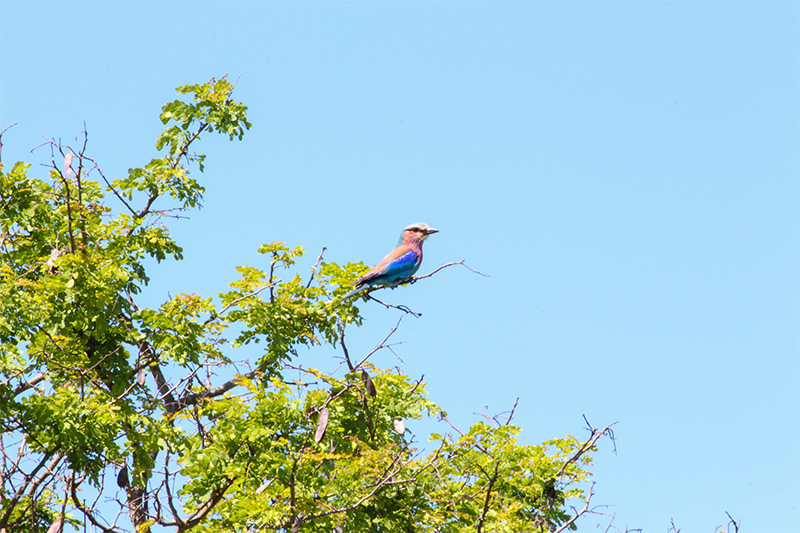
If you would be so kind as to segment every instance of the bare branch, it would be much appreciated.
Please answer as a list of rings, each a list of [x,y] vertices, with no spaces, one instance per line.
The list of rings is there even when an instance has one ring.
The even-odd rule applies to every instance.
[[[340,342],[342,349],[344,353],[346,362],[350,371],[352,373],[355,369],[350,359],[348,350],[344,341],[345,329],[345,325],[342,323],[340,326]]]
[[[259,373],[258,371],[251,371],[241,376],[233,379],[213,389],[198,393],[193,393],[179,399],[177,408],[178,410],[191,405],[198,403],[203,399],[215,397],[219,396],[239,385],[240,377],[251,379]]]
[[[269,284],[265,285],[250,293],[242,296],[236,299],[222,308],[219,312],[215,312],[203,323],[206,325],[216,319],[223,315],[228,309],[244,300],[252,297],[257,295],[265,289],[271,288],[275,285],[280,283],[282,280],[278,280]]]
[[[387,308],[392,308],[400,310],[413,316],[417,318],[421,317],[421,313],[414,312],[411,309],[404,305],[395,305],[386,303],[378,299],[371,295],[371,292],[376,289],[373,289],[366,293],[368,298],[379,303]]]
[[[323,247],[312,270],[311,275],[305,288],[309,288],[311,285],[315,276],[317,269],[323,257],[324,252],[326,251],[326,247],[323,246]]]
[[[378,346],[377,346],[364,357],[352,370],[356,370],[362,366],[372,355],[381,349],[388,346],[386,343],[391,336],[397,331],[402,320],[402,315],[396,325],[390,331],[381,342]]]
[[[491,494],[493,487],[497,480],[499,475],[499,470],[500,462],[499,460],[495,462],[493,474],[489,478],[486,488],[486,494],[482,511],[477,524],[476,531],[478,533],[482,532],[486,516],[489,510],[489,506],[491,501]]]
[[[28,380],[28,381],[17,386],[12,393],[12,397],[15,397],[20,394],[33,387],[45,379],[45,373],[41,373]]]
[[[460,265],[472,272],[481,276],[486,277],[491,277],[488,275],[480,272],[466,265],[465,260],[447,263],[438,267],[428,274],[411,278],[411,284],[419,280],[427,278],[432,276],[445,268],[452,267],[450,266]]]
[[[106,184],[109,190],[111,190],[118,199],[119,199],[132,215],[136,216],[138,214],[125,199],[117,189],[111,184],[102,171],[97,163],[93,158],[87,156],[83,156],[86,160],[91,162],[95,167],[91,170],[96,170]]]
[[[72,500],[77,509],[81,511],[85,517],[87,517],[92,524],[104,533],[120,533],[119,530],[113,528],[109,528],[97,520],[92,509],[87,509],[80,500],[77,493],[77,484],[75,481],[75,474],[74,472],[71,484],[70,482],[71,496]]]
[[[511,421],[512,420],[519,401],[519,397],[518,396],[515,400],[514,404],[504,425],[509,425]]]
[[[578,518],[589,511],[590,501],[594,493],[594,489],[595,483],[593,482],[590,487],[588,496],[586,497],[584,506],[581,510],[576,512],[571,518],[566,521],[557,529],[552,532],[554,533],[559,533],[565,530],[571,526]]]
[[[575,454],[574,454],[565,461],[555,476],[557,478],[563,475],[569,465],[577,462],[580,457],[593,448],[596,443],[602,436],[607,435],[613,439],[613,432],[610,427],[617,423],[616,422],[598,430],[590,427],[591,435],[581,446]]]
[[[726,510],[726,515],[728,516],[729,520],[729,526],[732,525],[734,529],[732,533],[738,533],[739,531],[739,525],[730,514]]]
[[[17,125],[17,123],[13,123],[4,129],[0,132],[0,164],[2,161],[2,156],[1,158],[2,150],[2,135],[6,133],[9,129]]]

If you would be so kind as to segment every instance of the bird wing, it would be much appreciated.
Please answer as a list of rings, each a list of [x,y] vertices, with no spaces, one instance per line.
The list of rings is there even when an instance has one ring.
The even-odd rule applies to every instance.
[[[395,280],[409,277],[415,273],[419,266],[419,258],[418,253],[403,245],[396,248],[381,260],[379,264],[360,278],[358,283],[361,284],[373,283],[384,280],[394,281]]]

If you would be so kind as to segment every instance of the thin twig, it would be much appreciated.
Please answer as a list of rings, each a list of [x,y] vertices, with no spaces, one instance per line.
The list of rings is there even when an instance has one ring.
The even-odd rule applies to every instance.
[[[518,396],[515,400],[514,404],[504,425],[509,425],[512,419],[519,402],[519,398]]]
[[[310,287],[315,276],[316,272],[317,269],[323,257],[324,252],[326,251],[326,247],[323,246],[323,247],[312,270],[311,275],[306,286],[307,290]]]
[[[404,305],[397,305],[389,304],[378,299],[371,295],[370,291],[365,295],[370,299],[386,307],[387,309],[392,308],[397,309],[413,316],[417,318],[421,317],[421,313],[414,312],[411,309]]]
[[[726,514],[730,520],[729,525],[732,524],[734,528],[734,532],[732,533],[738,533],[739,529],[739,525],[727,511],[726,510]]]
[[[94,164],[94,168],[91,170],[96,170],[107,185],[108,189],[119,199],[132,215],[136,216],[138,214],[125,199],[117,189],[111,184],[102,171],[97,163],[93,158],[87,156],[84,158]]]
[[[460,265],[472,272],[481,276],[486,277],[491,277],[488,275],[480,272],[466,265],[465,260],[460,261],[447,263],[438,267],[430,273],[424,275],[411,278],[411,284],[421,279],[427,278],[432,276],[441,270],[445,268],[457,265]]]
[[[350,359],[348,350],[344,341],[345,327],[344,322],[340,326],[340,342],[345,358],[347,364],[350,371],[354,373],[355,369]]]
[[[565,522],[557,529],[552,533],[559,533],[565,530],[571,526],[578,518],[584,514],[589,511],[590,501],[594,493],[594,489],[595,483],[593,482],[590,487],[588,496],[586,498],[584,507],[569,519]]]
[[[381,349],[387,347],[386,341],[397,331],[402,320],[402,315],[396,325],[390,331],[381,342],[378,346],[377,346],[364,357],[359,363],[355,365],[354,370],[356,370],[362,366],[367,360],[372,355]]]
[[[579,458],[592,448],[601,437],[605,435],[613,435],[611,428],[616,422],[598,430],[590,427],[591,435],[581,446],[578,451],[565,461],[554,477],[559,478],[566,470],[569,465],[577,462]]]
[[[2,161],[2,156],[1,158],[2,150],[2,135],[11,128],[17,125],[17,123],[16,122],[3,129],[0,133],[0,164]]]
[[[244,300],[252,297],[257,295],[266,288],[270,288],[277,284],[281,282],[281,280],[263,286],[252,292],[242,296],[234,300],[230,303],[225,306],[218,312],[214,312],[204,323],[205,326],[214,320],[222,316],[228,309]]]

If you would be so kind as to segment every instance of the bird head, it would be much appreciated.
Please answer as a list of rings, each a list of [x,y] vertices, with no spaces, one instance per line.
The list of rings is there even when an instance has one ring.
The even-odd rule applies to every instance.
[[[416,223],[408,226],[403,232],[402,237],[402,241],[411,240],[421,243],[430,235],[439,231],[436,229],[422,223]]]

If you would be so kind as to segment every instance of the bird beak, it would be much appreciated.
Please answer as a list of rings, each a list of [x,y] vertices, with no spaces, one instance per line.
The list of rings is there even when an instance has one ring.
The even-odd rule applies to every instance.
[[[426,235],[428,235],[439,232],[439,230],[434,228],[428,228],[426,231]]]

